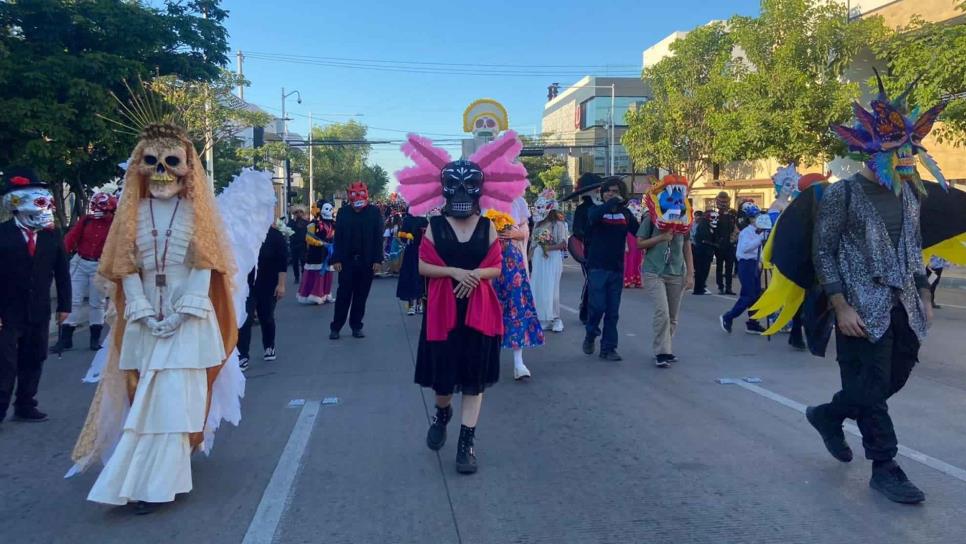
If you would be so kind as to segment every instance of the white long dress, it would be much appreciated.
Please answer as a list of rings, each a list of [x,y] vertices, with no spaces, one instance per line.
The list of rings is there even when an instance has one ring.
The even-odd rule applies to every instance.
[[[140,378],[120,441],[89,494],[88,500],[117,505],[133,501],[160,503],[173,501],[176,494],[192,490],[189,433],[200,432],[204,429],[208,391],[206,369],[220,365],[226,356],[219,327],[209,296],[211,270],[189,268],[186,263],[195,222],[194,210],[189,200],[183,199],[175,212],[178,199],[152,200],[157,240],[152,237],[152,222],[148,198],[140,203],[136,247],[140,272],[123,279],[126,304],[124,311],[126,322],[119,360],[120,370],[139,370]],[[174,312],[184,314],[185,319],[170,338],[158,338],[145,326],[144,317],[172,316]],[[158,287],[155,280],[163,257],[165,287]],[[170,222],[172,226],[165,253],[165,232]]]
[[[559,250],[551,250],[548,255],[537,241],[543,231],[548,230],[553,233],[553,243],[558,244],[567,240],[569,236],[566,223],[562,221],[557,221],[551,224],[538,225],[534,229],[532,244],[533,250],[531,286],[538,317],[542,324],[547,324],[560,317],[560,285],[563,266],[563,253]]]

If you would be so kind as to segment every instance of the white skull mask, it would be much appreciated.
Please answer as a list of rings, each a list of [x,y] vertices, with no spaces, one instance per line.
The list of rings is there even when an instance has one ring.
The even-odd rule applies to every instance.
[[[331,203],[324,203],[320,209],[320,214],[323,219],[329,220],[333,220],[333,214],[334,208]]]
[[[183,143],[177,140],[167,139],[150,141],[144,148],[138,170],[141,175],[149,181],[149,190],[152,196],[161,199],[169,199],[180,193],[184,187],[184,178],[191,173]]]
[[[31,187],[23,189],[11,191],[3,197],[3,204],[6,209],[15,215],[18,221],[24,226],[33,230],[40,230],[54,227],[54,201],[52,195],[47,189],[39,187]]]

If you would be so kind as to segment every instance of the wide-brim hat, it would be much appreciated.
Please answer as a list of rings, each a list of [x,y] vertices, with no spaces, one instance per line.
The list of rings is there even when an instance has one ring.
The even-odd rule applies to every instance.
[[[578,179],[574,190],[567,195],[559,199],[561,202],[571,200],[596,190],[605,182],[604,178],[598,174],[588,172],[581,175]]]
[[[5,195],[13,191],[29,188],[48,188],[48,184],[39,180],[35,172],[29,168],[15,167],[4,170],[3,179],[3,187],[2,194]]]

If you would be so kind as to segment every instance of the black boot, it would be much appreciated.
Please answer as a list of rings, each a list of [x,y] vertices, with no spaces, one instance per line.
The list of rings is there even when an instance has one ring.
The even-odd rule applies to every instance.
[[[445,443],[447,434],[446,427],[452,416],[452,406],[450,405],[444,408],[436,407],[436,415],[434,416],[426,438],[427,446],[432,450],[437,451],[442,448]]]
[[[73,343],[72,343],[75,326],[62,324],[59,330],[59,335],[57,343],[49,349],[50,351],[58,354],[73,348]]]
[[[101,345],[100,340],[103,328],[103,325],[91,325],[90,328],[90,347],[89,345],[91,351],[97,351],[101,349]]]
[[[478,471],[477,461],[474,450],[475,427],[469,427],[461,425],[456,461],[456,467],[458,472],[462,474],[472,474]]]

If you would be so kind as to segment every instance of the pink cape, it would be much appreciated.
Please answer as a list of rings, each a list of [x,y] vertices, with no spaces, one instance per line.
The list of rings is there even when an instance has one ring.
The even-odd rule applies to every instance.
[[[457,325],[457,312],[456,299],[451,279],[447,277],[429,278],[428,301],[426,312],[426,341],[445,341],[450,333]],[[483,280],[470,296],[467,309],[465,325],[487,336],[502,335],[504,331],[501,305],[490,280]],[[420,245],[419,258],[426,263],[438,266],[448,266],[436,250],[434,244],[425,238]],[[500,268],[502,261],[501,245],[498,240],[492,244],[479,268]]]

